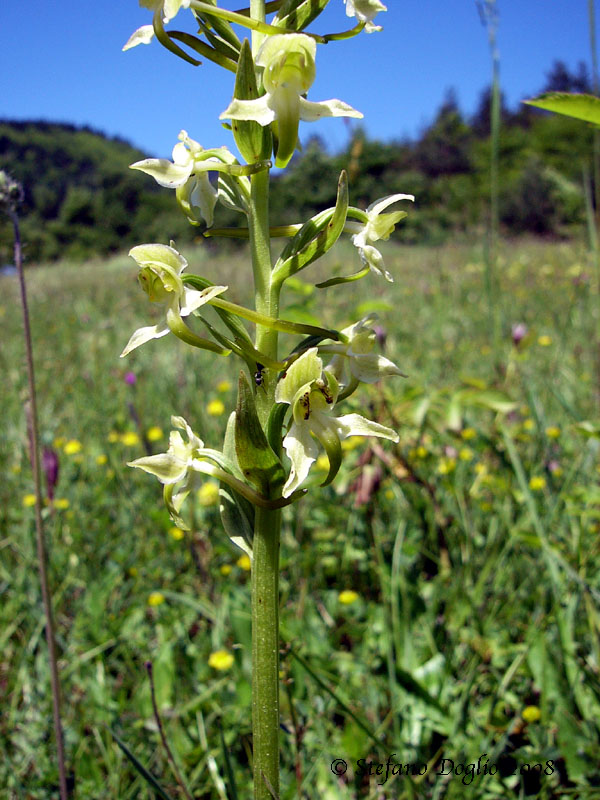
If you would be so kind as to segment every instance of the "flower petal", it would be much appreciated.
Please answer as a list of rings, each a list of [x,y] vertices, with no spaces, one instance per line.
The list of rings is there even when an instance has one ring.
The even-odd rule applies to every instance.
[[[388,282],[393,282],[393,277],[387,270],[384,264],[383,257],[379,251],[374,246],[366,245],[359,248],[359,253],[364,264],[368,264],[370,268],[378,274],[382,275]]]
[[[193,161],[189,160],[188,164],[175,164],[165,159],[154,159],[150,158],[131,164],[129,168],[141,171],[151,176],[162,186],[168,188],[175,188],[184,184],[189,178],[193,169]]]
[[[275,120],[275,112],[268,106],[268,95],[252,100],[240,100],[234,98],[225,111],[220,115],[219,119],[226,119],[249,120],[256,121],[262,126],[268,125]]]
[[[188,262],[174,247],[165,245],[160,243],[150,243],[136,246],[129,251],[129,255],[142,267],[147,265],[152,267],[156,266],[167,267],[174,272],[178,277],[187,266]]]
[[[132,335],[129,341],[122,352],[120,357],[123,357],[127,355],[133,350],[145,343],[153,339],[159,338],[169,333],[169,329],[165,322],[164,322],[154,326],[144,327],[136,330]]]
[[[292,404],[297,393],[300,389],[320,378],[323,368],[322,361],[319,357],[317,348],[310,348],[297,359],[286,371],[283,378],[278,381],[275,392],[275,401],[278,403],[285,403]]]
[[[395,442],[399,442],[399,436],[394,430],[356,414],[349,414],[334,419],[340,438],[344,439],[354,435],[363,436],[374,436],[389,439]]]
[[[333,99],[327,101],[315,102],[311,102],[300,96],[300,118],[304,121],[315,121],[324,117],[344,117],[363,118],[363,114],[341,100]]]
[[[187,316],[194,310],[207,303],[216,296],[226,291],[229,288],[225,286],[211,286],[201,291],[195,290],[185,287],[183,301],[180,308],[181,316]]]
[[[289,497],[306,478],[312,464],[316,460],[318,453],[318,447],[312,437],[308,426],[294,422],[284,440],[283,445],[291,462],[291,472],[282,491],[283,497]]]
[[[365,383],[374,383],[386,376],[395,375],[403,376],[402,372],[395,364],[385,357],[375,353],[352,355],[349,350],[348,357],[351,373],[361,381]]]
[[[409,200],[414,202],[414,195],[406,194],[396,194],[375,200],[375,201],[367,207],[367,215],[371,218],[379,214],[390,205],[401,200]]]
[[[128,463],[128,466],[139,468],[155,476],[164,484],[173,484],[183,480],[187,471],[187,463],[175,457],[169,453],[163,453],[151,456],[143,457]]]
[[[134,31],[125,44],[122,49],[123,52],[141,44],[149,44],[154,36],[154,27],[151,25],[144,25]]]

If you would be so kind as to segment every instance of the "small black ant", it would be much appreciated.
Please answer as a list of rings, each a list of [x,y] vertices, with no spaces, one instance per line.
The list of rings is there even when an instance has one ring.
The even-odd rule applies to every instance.
[[[254,374],[254,380],[257,387],[264,387],[263,383],[264,379],[264,374],[263,376],[264,369],[264,365],[256,361],[256,371]]]

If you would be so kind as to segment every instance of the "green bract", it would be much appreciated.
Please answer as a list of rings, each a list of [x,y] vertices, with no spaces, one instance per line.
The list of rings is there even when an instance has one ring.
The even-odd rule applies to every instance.
[[[393,362],[381,355],[373,352],[376,342],[376,334],[369,325],[376,317],[375,313],[365,317],[353,325],[343,330],[342,333],[348,340],[347,344],[337,343],[320,348],[321,352],[335,354],[330,363],[325,367],[326,371],[332,373],[343,387],[348,387],[361,381],[365,383],[373,383],[387,376],[394,375],[403,376],[402,372]]]
[[[387,7],[378,0],[344,0],[346,7],[346,13],[349,17],[354,16],[360,22],[365,23],[365,30],[369,33],[382,30],[381,26],[374,25],[372,21],[379,11],[387,11]]]
[[[310,102],[303,97],[314,81],[316,46],[315,40],[304,34],[276,34],[266,39],[256,57],[256,65],[264,68],[263,81],[266,92],[264,96],[251,100],[233,99],[227,109],[220,115],[220,119],[253,120],[264,126],[276,121],[278,142],[276,156],[276,166],[285,167],[293,155],[297,143],[299,120],[314,121],[323,117],[351,117],[362,118],[362,114],[347,104],[337,99],[319,102]]]
[[[406,217],[407,213],[403,211],[393,212],[385,214],[380,213],[390,205],[401,200],[407,200],[414,201],[414,196],[406,194],[396,194],[378,200],[368,206],[366,212],[358,212],[354,209],[354,214],[362,220],[363,224],[352,221],[346,223],[345,230],[354,234],[351,241],[358,249],[363,264],[367,265],[376,273],[384,276],[388,281],[393,282],[393,278],[385,267],[381,253],[369,243],[381,240],[387,240],[398,222]]]
[[[276,385],[275,402],[291,404],[292,408],[292,423],[282,443],[291,462],[291,471],[281,493],[285,497],[290,496],[305,480],[318,454],[318,448],[314,436],[323,447],[329,457],[330,469],[323,486],[333,480],[341,462],[341,440],[356,435],[381,437],[397,442],[399,437],[393,430],[356,414],[335,417],[332,412],[338,395],[338,383],[333,373],[324,370],[316,348],[310,348],[290,366],[285,375]]]
[[[229,287],[221,286],[211,286],[201,292],[184,285],[180,276],[187,265],[186,259],[173,247],[160,244],[138,245],[130,250],[129,255],[138,263],[140,270],[138,278],[142,287],[147,293],[151,301],[165,304],[166,318],[157,325],[140,328],[134,332],[120,356],[123,357],[136,348],[150,340],[166,335],[175,328],[179,336],[179,326],[185,327],[182,318],[224,291]]]

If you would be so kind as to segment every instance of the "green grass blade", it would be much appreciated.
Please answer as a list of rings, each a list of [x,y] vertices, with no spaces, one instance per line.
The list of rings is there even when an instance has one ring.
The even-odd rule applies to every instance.
[[[130,761],[134,767],[138,772],[154,790],[157,796],[165,800],[173,800],[165,791],[154,777],[141,763],[112,729],[108,729],[118,746]]]

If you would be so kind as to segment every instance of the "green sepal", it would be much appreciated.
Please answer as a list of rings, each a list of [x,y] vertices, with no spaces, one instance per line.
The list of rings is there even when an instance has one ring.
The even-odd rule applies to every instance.
[[[346,172],[342,171],[339,177],[336,206],[319,213],[305,223],[283,250],[273,269],[273,283],[281,285],[289,277],[295,274],[326,253],[336,242],[344,228],[348,206],[348,185]]]
[[[279,11],[272,24],[278,27],[284,28],[288,30],[301,31],[320,15],[330,0],[286,0]]]
[[[181,491],[177,496],[177,502],[176,504],[173,498],[173,493],[176,487],[176,484],[165,484],[163,488],[163,497],[165,505],[169,513],[171,519],[175,525],[183,530],[190,530],[190,527],[180,515],[179,510],[184,500],[189,494],[189,490]]]
[[[234,491],[228,485],[221,481],[219,485],[220,511],[221,520],[226,534],[234,544],[242,549],[251,557],[254,525],[254,507],[251,503]],[[236,477],[243,481],[243,476],[236,459],[235,448],[235,412],[231,412],[228,421],[223,446],[223,454],[234,464]]]
[[[238,148],[245,160],[249,163],[264,161],[269,158],[272,151],[272,138],[269,126],[262,126],[254,121],[232,120],[232,128],[235,141]],[[259,95],[252,52],[249,42],[245,38],[240,52],[234,90],[234,98],[241,100],[252,100],[257,99]]]
[[[153,27],[156,38],[164,47],[187,62],[195,66],[199,66],[202,62],[190,56],[173,42],[165,30],[162,19],[163,8],[161,3],[156,9],[153,18]]]
[[[329,460],[329,470],[325,480],[319,485],[322,487],[329,485],[335,478],[340,468],[342,460],[342,455],[341,442],[337,432],[325,427],[320,427],[317,429],[312,429],[315,435],[325,450]]]
[[[284,419],[286,414],[289,409],[289,405],[284,403],[276,403],[272,408],[267,421],[267,439],[271,448],[278,457],[281,457],[282,447],[282,431]]]
[[[281,462],[270,446],[259,421],[255,406],[253,393],[245,373],[241,371],[238,386],[238,398],[235,416],[235,449],[237,461],[245,479],[256,486],[262,496],[271,497],[280,492],[280,488],[285,481],[285,475]]]
[[[343,276],[332,278],[320,283],[315,284],[317,288],[321,289],[345,283],[353,282],[362,278],[369,274],[371,270],[369,264],[366,267],[351,275],[343,277]]]

